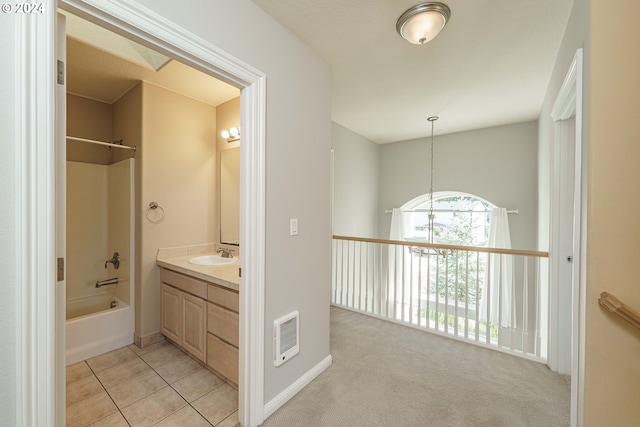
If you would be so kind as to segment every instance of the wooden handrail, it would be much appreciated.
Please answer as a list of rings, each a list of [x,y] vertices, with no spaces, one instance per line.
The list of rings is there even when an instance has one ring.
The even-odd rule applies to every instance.
[[[640,314],[622,302],[614,296],[606,292],[602,292],[598,300],[599,304],[608,311],[617,315],[639,329],[640,329]]]
[[[385,244],[402,246],[417,247],[451,250],[457,250],[490,253],[523,256],[529,256],[545,258],[549,256],[548,252],[539,251],[521,250],[480,247],[455,245],[435,244],[421,242],[378,239],[353,237],[334,235],[332,239],[339,240],[356,241],[360,242]]]

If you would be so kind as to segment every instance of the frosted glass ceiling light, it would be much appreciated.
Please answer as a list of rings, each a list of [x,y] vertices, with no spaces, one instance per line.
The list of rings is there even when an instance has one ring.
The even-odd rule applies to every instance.
[[[402,37],[411,43],[416,44],[424,44],[435,38],[444,27],[449,19],[451,14],[449,7],[442,3],[433,2],[417,4],[406,11],[401,15],[396,24],[396,30]]]

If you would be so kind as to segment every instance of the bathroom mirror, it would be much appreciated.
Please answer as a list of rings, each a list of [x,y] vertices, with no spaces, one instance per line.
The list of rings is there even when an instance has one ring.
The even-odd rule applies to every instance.
[[[240,148],[235,148],[231,149],[220,151],[220,242],[226,244],[239,245],[239,216],[240,194]]]

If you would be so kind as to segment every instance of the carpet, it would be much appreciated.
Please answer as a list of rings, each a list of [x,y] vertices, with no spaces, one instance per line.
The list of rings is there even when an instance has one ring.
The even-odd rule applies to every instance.
[[[570,399],[570,377],[551,372],[545,365],[502,353],[338,308],[331,307],[331,352],[334,364],[267,419],[262,425],[266,427],[286,426],[333,427],[379,426],[454,427],[462,426],[493,427],[509,426],[546,427],[569,425]]]

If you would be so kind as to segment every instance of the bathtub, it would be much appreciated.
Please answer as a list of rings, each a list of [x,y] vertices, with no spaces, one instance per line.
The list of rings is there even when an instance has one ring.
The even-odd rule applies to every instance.
[[[128,304],[108,294],[99,294],[99,295],[73,300],[67,302],[66,341],[66,364],[69,365],[133,343],[134,327],[133,309]],[[110,308],[112,301],[116,301],[117,307]]]

